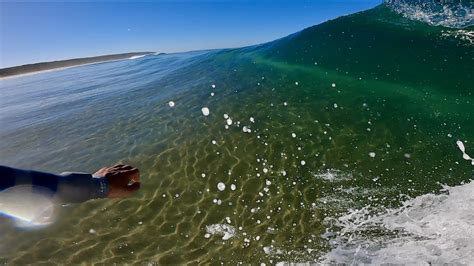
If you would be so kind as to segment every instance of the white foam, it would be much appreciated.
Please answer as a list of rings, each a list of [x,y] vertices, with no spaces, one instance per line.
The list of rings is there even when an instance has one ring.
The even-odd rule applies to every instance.
[[[456,143],[459,149],[463,154],[463,159],[470,161],[471,161],[471,164],[474,165],[474,159],[469,156],[466,152],[465,146],[464,143],[458,140]]]
[[[214,225],[210,225],[206,226],[206,233],[205,237],[208,236],[207,238],[208,238],[213,235],[222,235],[222,240],[227,240],[235,236],[236,232],[235,228],[233,226],[226,224],[212,224]]]
[[[453,38],[464,41],[466,45],[468,45],[469,46],[474,44],[474,31],[464,30],[466,29],[459,29],[461,30],[452,31],[454,30],[449,30],[443,31],[442,36],[444,38]]]
[[[338,182],[352,179],[352,175],[349,173],[345,173],[339,170],[333,169],[327,169],[327,170],[319,172],[320,173],[313,174],[314,177],[320,179],[331,182]]]
[[[384,0],[395,12],[399,13],[405,17],[410,19],[427,23],[436,26],[442,26],[454,28],[465,28],[474,24],[474,8],[472,8],[472,1],[450,1],[428,0],[421,1],[405,0]]]
[[[228,126],[232,125],[233,123],[232,119],[231,118],[227,118],[226,122]]]
[[[129,60],[133,60],[145,57],[147,55],[136,55],[138,56],[133,56],[129,58]]]
[[[357,264],[362,263],[379,264],[458,264],[470,265],[474,260],[474,180],[470,183],[454,187],[444,187],[448,193],[438,194],[427,194],[405,201],[400,208],[386,210],[381,214],[374,213],[369,206],[361,209],[351,211],[347,214],[332,221],[341,229],[338,237],[331,241],[334,245],[333,250],[326,254],[324,263],[346,263]],[[379,232],[375,234],[370,232]]]
[[[210,112],[209,108],[207,107],[203,107],[201,110],[203,115],[205,116],[209,116]]]
[[[458,146],[462,153],[465,153],[465,147],[463,143],[464,142],[462,142],[458,140],[457,142],[456,142]]]
[[[275,246],[265,246],[267,247],[263,247],[263,250],[265,254],[270,255],[276,255],[283,254],[283,251],[279,249],[274,247]]]
[[[218,190],[220,191],[224,191],[226,187],[226,186],[223,182],[219,182],[217,185]]]

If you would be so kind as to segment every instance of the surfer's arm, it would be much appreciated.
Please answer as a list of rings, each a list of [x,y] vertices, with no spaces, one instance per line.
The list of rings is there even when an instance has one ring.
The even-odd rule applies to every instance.
[[[34,188],[36,187],[44,189],[53,194],[60,202],[69,203],[76,203],[98,198],[104,198],[108,196],[109,189],[108,180],[104,177],[94,177],[90,174],[80,173],[66,173],[59,175],[36,171],[18,169],[4,166],[0,166],[0,191],[12,187],[22,185],[30,185]]]
[[[10,167],[0,166],[0,191],[12,187],[20,185],[29,185],[44,188],[53,193],[56,198],[63,202],[72,203],[83,202],[92,199],[109,197],[110,198],[116,198],[128,196],[140,188],[139,169],[126,165],[113,165],[115,166],[102,168],[92,175],[81,173],[67,173],[60,175],[53,174],[35,171],[15,169]]]

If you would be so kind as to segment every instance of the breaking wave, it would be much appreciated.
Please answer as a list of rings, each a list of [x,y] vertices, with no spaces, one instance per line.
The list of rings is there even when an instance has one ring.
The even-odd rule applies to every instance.
[[[386,0],[385,3],[394,11],[410,19],[424,22],[434,26],[443,26],[453,28],[465,28],[474,25],[474,5],[472,1],[464,1],[460,0],[456,1],[412,0]]]
[[[454,187],[445,187],[439,195],[427,194],[405,201],[400,208],[386,210],[379,212],[374,208],[368,206],[361,209],[351,211],[347,214],[336,219],[327,219],[325,222],[334,228],[341,228],[336,234],[328,231],[327,236],[334,248],[326,256],[326,262],[349,263],[373,263],[418,264],[422,262],[434,264],[454,263],[459,264],[468,264],[474,262],[474,181],[466,184]]]

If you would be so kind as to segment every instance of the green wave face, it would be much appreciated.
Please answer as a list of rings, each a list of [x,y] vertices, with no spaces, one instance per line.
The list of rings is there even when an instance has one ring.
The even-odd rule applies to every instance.
[[[421,22],[409,20],[393,12],[387,7],[383,5],[371,10],[333,20],[320,25],[309,28],[291,36],[262,47],[262,53],[264,57],[277,61],[281,61],[287,64],[314,67],[316,63],[322,68],[340,75],[369,80],[381,80],[389,82],[421,87],[433,87],[439,90],[462,92],[469,92],[472,81],[472,39],[465,39],[453,38],[458,31],[441,27],[433,27]]]
[[[31,257],[49,263],[76,263],[86,261],[106,263],[142,263],[157,262],[161,264],[204,263],[260,263],[324,261],[334,239],[346,239],[340,245],[350,245],[350,239],[361,237],[372,242],[372,251],[405,235],[403,231],[374,228],[362,235],[353,234],[344,238],[343,228],[332,222],[349,210],[371,206],[376,213],[398,206],[408,197],[439,191],[441,184],[459,185],[473,178],[473,165],[463,158],[455,141],[463,141],[467,154],[474,154],[474,95],[473,27],[449,28],[412,20],[387,5],[382,5],[370,10],[332,20],[270,43],[245,48],[198,53],[149,56],[140,59],[84,67],[6,81],[2,84],[4,113],[14,110],[15,116],[5,115],[3,120],[7,126],[0,130],[0,161],[14,165],[57,171],[80,169],[92,170],[122,159],[142,169],[143,187],[138,196],[121,201],[98,201],[68,208],[56,226],[45,232],[17,232],[2,225],[5,240],[11,247],[0,246],[5,262],[24,263]],[[45,92],[28,88],[44,88],[48,86],[60,103],[36,106],[34,120],[25,108],[35,106],[35,99]],[[421,256],[418,262],[471,263],[469,256],[457,259],[449,256],[454,249],[445,249],[434,261]],[[348,252],[334,261],[369,263],[373,261],[369,255],[363,257],[357,252]],[[17,105],[14,99],[25,90],[24,105]],[[210,116],[202,116],[202,107],[210,108]],[[35,245],[25,245],[24,238],[35,239]],[[220,181],[227,186],[222,192],[216,187]],[[471,243],[458,248],[469,250]]]
[[[447,182],[454,177],[471,179],[473,169],[468,165],[452,169],[459,159],[455,143],[458,139],[472,141],[474,127],[473,118],[473,57],[472,32],[469,28],[461,30],[433,26],[405,18],[385,5],[381,5],[371,10],[340,18],[312,27],[282,39],[260,46],[225,52],[214,59],[213,65],[224,65],[228,62],[236,63],[241,74],[229,75],[227,71],[222,77],[231,88],[236,85],[243,88],[248,96],[245,101],[246,105],[259,105],[272,113],[271,103],[279,109],[282,102],[293,103],[289,110],[299,110],[294,115],[307,117],[298,119],[300,129],[313,133],[314,138],[309,137],[302,142],[318,140],[313,154],[325,154],[329,160],[317,160],[317,166],[355,171],[365,176],[385,176],[386,181],[397,186],[405,182],[416,182],[420,187],[436,187],[436,181]],[[284,115],[277,110],[278,116],[269,120],[276,120],[290,132],[295,119]],[[381,156],[376,162],[367,158],[371,149]],[[331,131],[329,140],[322,132]],[[266,95],[254,100],[259,93]],[[260,75],[266,79],[259,80]]]

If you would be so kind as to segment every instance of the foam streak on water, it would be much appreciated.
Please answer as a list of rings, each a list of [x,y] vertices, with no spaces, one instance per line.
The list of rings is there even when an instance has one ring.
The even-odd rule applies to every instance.
[[[463,159],[468,160],[466,161],[471,161],[472,165],[474,165],[474,159],[469,156],[466,152],[465,146],[463,142],[462,141],[458,141],[456,142],[458,147],[463,154]]]

